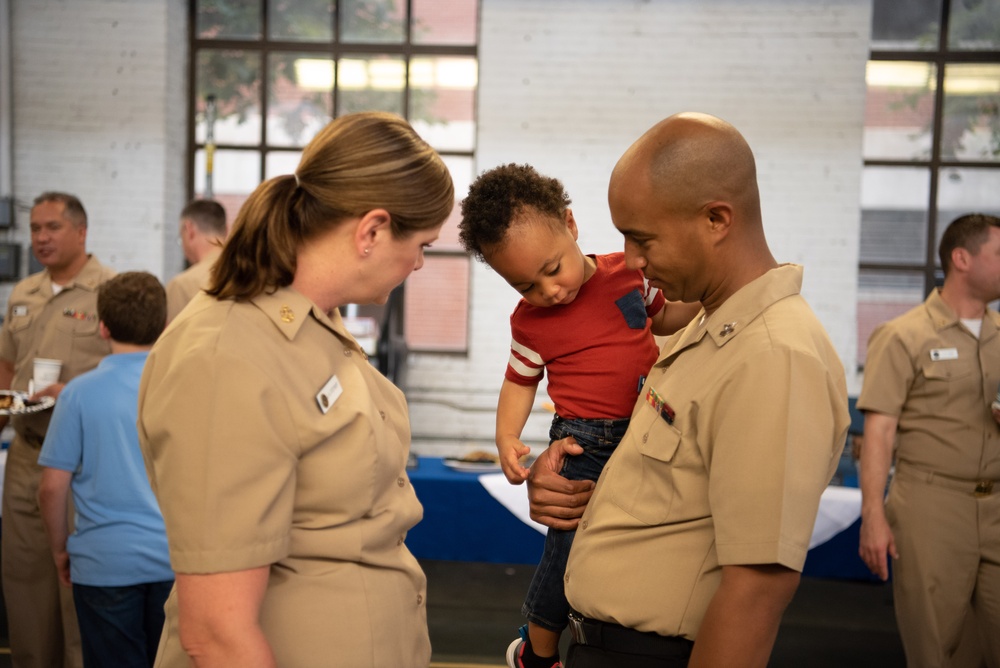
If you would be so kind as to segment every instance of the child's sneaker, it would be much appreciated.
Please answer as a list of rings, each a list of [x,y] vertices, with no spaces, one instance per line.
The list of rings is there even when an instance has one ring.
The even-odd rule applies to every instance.
[[[528,645],[527,640],[527,625],[523,625],[518,629],[519,637],[512,641],[508,647],[506,653],[506,661],[509,668],[527,668],[523,660],[523,656]],[[562,663],[556,659],[550,666],[546,666],[546,668],[562,668]]]

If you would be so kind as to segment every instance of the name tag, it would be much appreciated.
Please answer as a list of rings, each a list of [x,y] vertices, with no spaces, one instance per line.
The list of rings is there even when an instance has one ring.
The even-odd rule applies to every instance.
[[[932,361],[954,360],[959,358],[958,352],[956,348],[938,348],[930,350],[930,357]]]
[[[12,316],[24,316],[28,314],[28,309],[26,305],[17,305],[13,307],[12,312]]]
[[[326,414],[342,393],[342,387],[336,374],[329,379],[316,396],[317,402],[322,413]]]

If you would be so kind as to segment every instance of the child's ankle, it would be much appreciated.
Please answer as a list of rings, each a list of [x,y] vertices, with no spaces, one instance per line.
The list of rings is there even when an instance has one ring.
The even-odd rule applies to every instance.
[[[521,658],[524,668],[550,668],[559,661],[558,648],[554,655],[541,657],[535,654],[530,638],[525,640],[523,652]]]

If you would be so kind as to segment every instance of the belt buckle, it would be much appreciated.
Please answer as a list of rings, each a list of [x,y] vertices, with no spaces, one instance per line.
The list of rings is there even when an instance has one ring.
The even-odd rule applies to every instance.
[[[570,633],[573,640],[576,644],[586,645],[587,643],[586,635],[583,626],[583,617],[574,611],[570,611],[568,615]]]
[[[993,488],[993,480],[984,480],[978,482],[974,491],[974,497],[981,498],[991,495]]]

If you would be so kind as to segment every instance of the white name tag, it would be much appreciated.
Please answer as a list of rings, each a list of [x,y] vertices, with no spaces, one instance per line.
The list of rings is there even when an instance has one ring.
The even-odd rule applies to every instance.
[[[342,393],[342,387],[336,374],[329,379],[316,396],[316,399],[322,413],[326,414]]]
[[[28,309],[26,305],[18,305],[13,307],[12,312],[12,316],[24,316],[28,314]]]
[[[932,361],[953,360],[959,357],[958,352],[956,348],[940,348],[930,350],[930,357]]]

